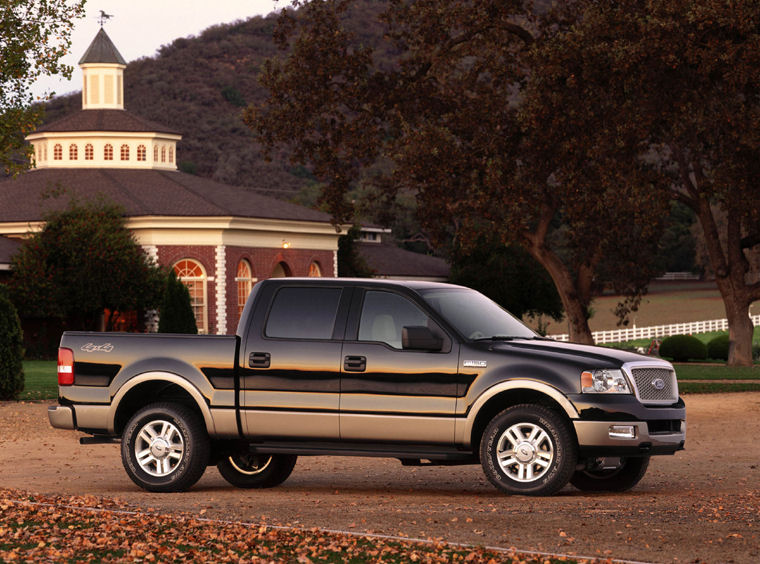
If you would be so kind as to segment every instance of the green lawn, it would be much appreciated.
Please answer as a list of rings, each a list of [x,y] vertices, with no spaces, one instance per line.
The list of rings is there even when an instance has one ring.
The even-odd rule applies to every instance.
[[[709,380],[713,381],[726,380],[755,380],[760,381],[760,365],[756,365],[751,367],[728,367],[722,364],[710,365],[683,363],[678,363],[675,366],[679,382],[691,380]]]
[[[57,398],[57,361],[48,361],[28,360],[24,361],[25,383],[24,391],[20,394],[20,399],[25,400],[30,400],[53,399]]]

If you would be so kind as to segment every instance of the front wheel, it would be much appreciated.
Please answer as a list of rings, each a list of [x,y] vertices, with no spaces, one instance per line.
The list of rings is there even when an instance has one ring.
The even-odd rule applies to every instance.
[[[582,491],[595,492],[623,492],[632,489],[644,476],[648,468],[650,456],[630,458],[621,458],[606,468],[606,459],[597,459],[589,468],[575,472],[570,481],[572,485]]]
[[[201,418],[195,411],[185,405],[173,403],[157,403],[141,408],[128,422],[123,433],[121,448],[122,459],[125,470],[132,481],[143,489],[154,492],[173,492],[186,490],[196,483],[204,472],[208,463],[210,448],[210,442]]]
[[[483,435],[480,447],[481,463],[487,477],[498,489],[511,494],[536,495],[552,495],[565,486],[574,472],[577,458],[577,446],[568,426],[560,415],[550,409],[539,405],[523,404],[507,408],[491,420]]]
[[[217,467],[221,475],[231,484],[237,487],[250,489],[275,487],[285,481],[291,474],[297,459],[295,455],[261,455],[244,452],[226,457],[219,462]]]

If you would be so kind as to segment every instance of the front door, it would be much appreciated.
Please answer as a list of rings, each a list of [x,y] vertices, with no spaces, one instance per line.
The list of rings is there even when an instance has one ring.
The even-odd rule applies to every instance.
[[[340,436],[342,440],[374,440],[386,442],[417,442],[450,444],[454,442],[455,413],[457,394],[458,345],[425,310],[423,306],[407,296],[386,289],[369,289],[355,295],[342,356],[343,360],[340,401]],[[402,342],[403,327],[427,327],[443,341],[442,350],[434,352],[404,349]]]

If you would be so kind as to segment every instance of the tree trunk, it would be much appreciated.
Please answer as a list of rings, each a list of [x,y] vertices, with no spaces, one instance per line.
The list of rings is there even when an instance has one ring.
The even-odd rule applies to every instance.
[[[563,263],[557,255],[541,245],[532,241],[526,248],[529,252],[548,272],[554,283],[563,305],[568,321],[569,340],[577,343],[594,345],[594,341],[588,322],[588,308],[590,300],[590,290],[592,267],[585,265],[580,270],[579,276],[575,279],[567,266]]]
[[[752,342],[754,327],[751,319],[749,316],[749,305],[737,303],[733,308],[734,303],[729,304],[728,298],[724,295],[724,299],[729,327],[729,350],[728,365],[733,366],[750,366],[753,364],[752,349]]]
[[[716,276],[716,282],[724,304],[729,325],[729,338],[730,342],[728,366],[752,366],[752,349],[753,327],[749,314],[749,308],[754,296],[752,287],[746,283],[745,277],[749,267],[741,246],[741,221],[729,213],[726,223],[725,243],[721,241],[720,231],[710,203],[704,199],[695,195],[692,206],[702,227],[709,259]]]

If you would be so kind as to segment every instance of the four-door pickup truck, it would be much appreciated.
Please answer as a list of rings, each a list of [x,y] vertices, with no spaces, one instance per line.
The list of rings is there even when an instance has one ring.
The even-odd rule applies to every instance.
[[[685,405],[679,397],[675,372],[669,362],[613,349],[562,343],[540,337],[490,300],[472,289],[447,284],[356,279],[286,279],[265,280],[253,287],[235,336],[203,336],[64,332],[58,361],[59,405],[49,407],[49,420],[54,427],[84,431],[81,443],[120,442],[125,472],[137,485],[151,491],[179,491],[191,487],[212,464],[229,483],[246,489],[280,485],[291,474],[298,455],[349,455],[399,458],[404,465],[480,463],[488,479],[502,492],[549,496],[570,483],[584,491],[626,491],[644,476],[651,455],[673,454],[685,446]]]

